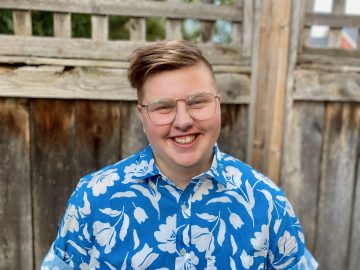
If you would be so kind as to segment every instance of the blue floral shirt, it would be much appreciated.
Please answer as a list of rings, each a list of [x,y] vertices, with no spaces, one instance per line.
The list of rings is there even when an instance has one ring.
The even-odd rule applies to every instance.
[[[266,177],[240,161],[222,152],[215,145],[213,163],[208,171],[192,179],[191,183],[183,190],[178,189],[169,178],[163,175],[156,166],[151,148],[149,145],[145,149],[126,159],[82,178],[70,199],[56,239],[42,263],[42,270],[67,269],[129,269],[186,270],[205,269],[209,270],[264,269],[316,269],[317,264],[304,245],[304,236],[299,222],[290,204],[282,191]]]

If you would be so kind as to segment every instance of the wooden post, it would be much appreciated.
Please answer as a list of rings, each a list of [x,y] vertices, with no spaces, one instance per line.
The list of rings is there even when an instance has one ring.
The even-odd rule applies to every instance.
[[[71,17],[70,13],[54,13],[54,36],[57,37],[67,38],[71,38]]]
[[[241,40],[241,54],[245,57],[251,57],[252,51],[253,39],[254,17],[254,1],[252,0],[242,0],[244,1],[237,0],[235,4],[240,6],[240,2],[243,2],[242,7],[243,14],[242,33],[242,38],[241,36],[239,43]],[[233,31],[233,45],[236,46],[237,42],[236,40],[234,41],[235,38],[237,38],[235,31],[238,32],[238,36],[240,33],[238,28],[240,28],[237,23],[233,23],[234,30]]]
[[[264,0],[261,5],[260,12],[260,24],[257,57],[257,67],[253,69],[252,74],[257,73],[255,87],[255,99],[251,102],[255,102],[254,107],[254,119],[250,120],[255,122],[253,127],[252,148],[251,162],[254,167],[266,174],[276,182],[279,182],[281,164],[283,133],[285,103],[285,96],[288,71],[291,4],[292,0]]]
[[[108,21],[108,16],[100,15],[93,15],[91,16],[92,30],[92,39],[95,40],[99,40],[104,41],[108,40],[108,34],[109,30]]]
[[[341,31],[341,27],[331,27],[329,33],[328,46],[331,47],[336,48],[340,47]],[[345,8],[346,0],[333,0],[332,13],[335,14],[344,14]]]
[[[31,12],[29,11],[13,11],[14,31],[15,35],[26,36],[31,36],[32,34],[32,29]]]
[[[146,19],[144,18],[131,18],[130,21],[130,40],[133,41],[145,41],[146,39]]]
[[[181,26],[181,20],[177,19],[171,19],[167,18],[166,21],[166,39],[169,40],[178,40],[182,39]],[[180,3],[180,1],[178,0],[166,0],[169,2],[176,3]]]
[[[300,31],[298,37],[298,51],[300,54],[303,50],[309,43],[311,36],[311,27],[306,27],[305,24],[305,17],[307,12],[313,12],[314,8],[315,0],[300,0],[298,4],[299,6],[300,17],[299,20],[299,27]]]
[[[0,269],[17,269],[19,270],[32,269],[33,261],[33,225],[31,207],[30,158],[30,141],[29,137],[30,129],[30,125],[28,107],[27,101],[23,99],[2,98],[0,101],[0,151],[1,155],[0,162]]]

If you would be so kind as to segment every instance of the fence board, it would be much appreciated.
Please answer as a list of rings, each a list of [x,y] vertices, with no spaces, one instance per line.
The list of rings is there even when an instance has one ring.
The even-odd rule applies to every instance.
[[[54,36],[58,37],[67,38],[71,38],[71,15],[68,13],[55,13],[53,14],[54,26]]]
[[[248,134],[247,130],[248,122],[248,105],[221,105],[222,114],[221,131],[218,141],[219,146],[222,151],[230,154],[237,158],[245,161],[246,157],[247,145],[247,138]]]
[[[32,143],[31,158],[33,198],[34,240],[35,262],[35,269],[40,269],[40,263],[42,258],[49,248],[51,243],[55,238],[61,216],[64,212],[67,201],[77,182],[76,175],[74,137],[74,123],[75,113],[73,101],[51,100],[33,100],[31,105],[32,129],[31,139]]]
[[[2,0],[1,4],[2,8],[13,9],[17,9],[47,11],[71,13],[81,13],[103,15],[115,15],[135,17],[147,17],[152,16],[172,18],[191,18],[205,20],[215,20],[219,19],[235,21],[238,22],[242,20],[242,13],[236,8],[229,6],[217,6],[199,3],[182,3],[180,6],[179,3],[150,1],[138,1],[124,0],[120,1],[114,0],[84,0],[80,1],[74,0],[42,1],[32,0],[34,1],[12,0]]]
[[[360,243],[360,140],[358,137],[357,168],[356,173],[357,179],[355,180],[356,188],[354,193],[355,197],[353,209],[352,230],[351,234],[350,249],[348,269],[349,270],[357,269],[359,265]],[[358,109],[359,113],[360,115],[360,111]]]
[[[181,29],[181,20],[173,19],[167,19],[166,22],[166,39],[171,40],[178,40],[182,38]]]
[[[91,33],[92,31],[91,38],[94,40],[101,40],[103,41],[108,40],[109,31],[109,27],[108,16],[104,15],[92,15],[91,18]]]
[[[315,253],[317,259],[322,268],[331,270],[346,269],[349,251],[350,229],[353,194],[353,190],[355,178],[355,160],[357,153],[357,147],[359,135],[359,106],[348,104],[338,104],[327,104],[326,111],[326,120],[324,136],[324,141],[322,161],[318,224]]]
[[[120,160],[120,108],[118,102],[114,102],[79,100],[76,104],[76,154],[78,178],[90,172],[101,168],[105,166],[116,162]]]
[[[17,56],[40,57],[68,58],[77,59],[123,61],[128,61],[129,54],[136,48],[147,43],[143,42],[119,41],[95,41],[88,39],[72,39],[52,37],[23,37],[7,35],[0,35],[0,51],[2,56]],[[204,52],[204,54],[212,64],[222,64],[240,65],[245,63],[249,63],[248,59],[241,57],[237,48],[216,46],[212,44],[199,44],[200,49]]]
[[[341,29],[341,27],[330,27],[328,35],[328,46],[331,47],[340,47]],[[335,14],[343,14],[345,10],[345,8],[346,0],[333,0],[332,7],[332,13]]]
[[[128,100],[135,100],[135,93],[130,87],[127,81],[126,73],[125,69],[80,68],[66,69],[65,67],[43,66],[39,67],[26,67],[10,70],[6,73],[0,74],[0,91],[2,96],[38,97],[51,98],[65,98],[100,99],[115,100],[119,99]]]
[[[324,116],[325,112],[323,103],[315,103],[295,102],[293,108],[288,141],[288,145],[284,150],[284,159],[287,160],[283,175],[284,181],[283,186],[289,199],[293,205],[295,209],[303,228],[307,243],[307,247],[314,252],[316,235],[316,226],[318,191],[320,179],[321,152],[322,148],[322,136],[324,129]]]
[[[358,15],[341,14],[327,13],[307,13],[305,16],[305,25],[307,26],[318,25],[324,25],[332,27],[336,27],[340,28],[343,27],[347,27],[360,28],[360,16]]]
[[[297,69],[295,73],[295,83],[294,100],[301,100],[324,101],[339,101],[350,102],[355,101],[360,102],[360,74],[353,72],[334,72],[330,73],[328,72],[301,70]]]
[[[30,168],[29,117],[27,102],[23,100],[4,99],[0,99],[0,151],[1,155],[0,162],[0,269],[16,269],[23,270],[31,268],[33,264],[32,232]]]
[[[301,64],[305,63],[309,63],[324,64],[330,66],[345,66],[347,65],[360,67],[360,49],[354,50],[347,50],[336,48],[304,48],[304,52],[298,56],[299,62]]]
[[[304,47],[308,45],[309,43],[310,38],[311,34],[311,25],[306,24],[307,20],[306,16],[307,12],[313,12],[315,3],[315,0],[307,0],[305,1],[298,1],[301,3],[298,3],[299,7],[299,15],[300,15],[298,28],[299,26],[299,29],[300,27],[298,37],[297,35],[298,40],[298,44],[299,44],[297,48],[298,53],[301,53]]]
[[[120,119],[121,127],[121,157],[122,159],[127,157],[146,146],[147,142],[146,136],[143,131],[142,125],[137,115],[137,110],[135,102],[120,102],[121,114],[121,121]]]
[[[145,41],[146,39],[146,22],[145,18],[131,18],[130,21],[130,40],[135,41]]]
[[[281,158],[283,134],[283,126],[285,106],[286,81],[289,56],[289,47],[291,1],[283,1],[277,0],[264,2],[261,13],[261,29],[259,41],[258,64],[257,75],[255,110],[255,123],[253,141],[252,163],[255,167],[263,172],[276,181],[280,178]]]
[[[43,98],[82,99],[113,100],[136,100],[136,94],[127,81],[126,69],[88,68],[71,68],[48,66],[41,66],[39,67],[26,67],[14,69],[9,69],[0,75],[0,96],[39,97]],[[220,73],[215,75],[217,80],[218,88],[224,103],[249,103],[250,87],[250,77],[246,75],[234,73]]]
[[[30,11],[13,11],[14,32],[16,35],[23,36],[31,36],[32,34],[32,26],[31,15]]]

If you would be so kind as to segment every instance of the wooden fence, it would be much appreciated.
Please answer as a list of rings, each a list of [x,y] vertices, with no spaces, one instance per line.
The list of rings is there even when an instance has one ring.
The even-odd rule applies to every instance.
[[[297,212],[304,228],[308,246],[320,264],[320,269],[357,270],[356,256],[360,253],[360,103],[360,49],[346,50],[337,47],[342,27],[360,28],[359,16],[344,14],[344,1],[334,0],[334,14],[318,14],[313,12],[313,1],[267,0],[238,0],[231,6],[217,6],[205,3],[187,3],[175,1],[56,0],[41,1],[1,0],[0,8],[13,11],[14,34],[0,36],[0,269],[39,269],[40,261],[54,237],[68,198],[81,175],[127,156],[145,145],[146,141],[135,113],[135,93],[126,80],[127,57],[134,48],[146,43],[146,22],[149,17],[165,18],[166,39],[183,38],[181,31],[182,20],[190,18],[200,21],[203,35],[199,44],[213,65],[222,97],[222,128],[219,144],[222,150],[250,163],[270,176],[285,189]],[[33,11],[44,11],[53,13],[54,36],[41,37],[32,35],[32,16]],[[130,16],[130,40],[109,40],[109,16]],[[91,38],[75,38],[71,36],[72,16],[76,13],[90,14],[91,18]],[[310,27],[317,24],[330,26],[329,48],[313,48],[309,46]],[[232,43],[225,45],[213,44],[214,24],[219,20],[232,21]]]

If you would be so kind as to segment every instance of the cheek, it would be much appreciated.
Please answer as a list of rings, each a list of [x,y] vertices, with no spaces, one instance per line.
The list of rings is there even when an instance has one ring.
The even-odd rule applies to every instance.
[[[155,126],[155,125],[151,123],[153,122],[145,121],[143,123],[143,128],[147,138],[148,138],[149,142],[153,144],[157,142],[160,139],[164,137],[168,134],[168,128],[165,126]]]

